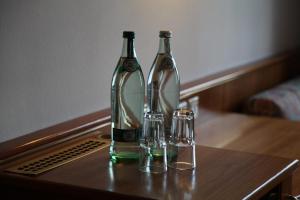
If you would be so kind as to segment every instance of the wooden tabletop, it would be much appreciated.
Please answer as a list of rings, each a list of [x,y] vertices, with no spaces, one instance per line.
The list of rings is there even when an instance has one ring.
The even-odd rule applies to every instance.
[[[67,164],[36,177],[30,177],[0,172],[0,182],[7,184],[16,184],[21,188],[29,188],[35,191],[39,191],[45,198],[57,193],[61,197],[66,196],[70,198],[100,199],[107,198],[139,198],[162,199],[229,199],[258,198],[275,186],[285,180],[290,180],[289,178],[297,166],[297,160],[274,157],[207,147],[197,146],[196,151],[196,160],[197,166],[195,170],[180,171],[170,170],[164,174],[152,174],[139,172],[137,168],[137,163],[113,164],[109,161],[108,148],[99,151],[74,162]]]
[[[241,114],[229,113],[212,113],[203,111],[198,119],[195,124],[196,140],[197,144],[213,147],[221,148],[240,151],[276,156],[294,159],[300,159],[300,123],[287,120],[274,118],[249,116]],[[300,170],[298,169],[295,173],[293,183],[293,194],[296,195],[300,194]]]

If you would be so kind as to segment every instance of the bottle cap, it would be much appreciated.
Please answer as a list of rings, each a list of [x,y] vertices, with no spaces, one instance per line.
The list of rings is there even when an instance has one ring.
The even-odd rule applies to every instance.
[[[135,37],[135,33],[132,31],[123,31],[123,38],[134,39]]]
[[[159,33],[159,37],[164,38],[171,38],[171,33],[172,35],[171,31],[160,31]]]

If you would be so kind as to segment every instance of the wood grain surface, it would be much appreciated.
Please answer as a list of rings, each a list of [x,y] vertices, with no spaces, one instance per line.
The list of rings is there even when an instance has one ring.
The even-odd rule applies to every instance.
[[[300,123],[282,119],[250,116],[233,113],[219,113],[210,114],[211,118],[204,117],[207,111],[203,111],[203,116],[206,120],[200,119],[203,117],[199,117],[199,123],[195,123],[196,140],[197,144],[213,147],[234,150],[282,157],[294,159],[300,159]],[[294,173],[293,186],[293,194],[300,194],[300,171],[299,169]]]
[[[102,150],[76,161],[60,167],[37,177],[30,177],[0,172],[0,186],[7,188],[2,194],[9,193],[14,188],[22,188],[23,193],[23,197],[38,198],[42,196],[48,199],[54,198],[95,199],[133,198],[160,199],[221,199],[226,200],[241,199],[245,198],[254,199],[261,197],[273,188],[288,180],[297,166],[297,161],[291,159],[287,159],[219,149],[201,146],[197,146],[196,151],[196,160],[197,166],[195,170],[178,171],[170,169],[166,174],[151,174],[138,171],[138,163],[131,163],[113,164],[109,161],[108,150]],[[12,198],[14,194],[10,194]]]

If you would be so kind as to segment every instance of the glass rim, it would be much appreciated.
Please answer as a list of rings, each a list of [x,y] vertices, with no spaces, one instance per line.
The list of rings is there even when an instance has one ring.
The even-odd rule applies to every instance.
[[[194,114],[192,110],[191,109],[181,108],[180,109],[176,109],[173,113],[173,117],[194,117]]]
[[[165,119],[162,117],[164,117],[163,113],[159,112],[147,111],[149,112],[145,112],[144,114],[144,118],[151,119],[161,120]]]

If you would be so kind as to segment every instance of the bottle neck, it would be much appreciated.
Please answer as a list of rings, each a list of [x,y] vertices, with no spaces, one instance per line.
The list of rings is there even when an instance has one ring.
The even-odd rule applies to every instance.
[[[170,39],[168,38],[160,38],[159,43],[159,48],[158,53],[161,54],[171,54],[170,41]]]
[[[134,45],[134,43],[133,39],[128,38],[124,38],[123,43],[123,45],[121,57],[135,58],[136,56]]]

